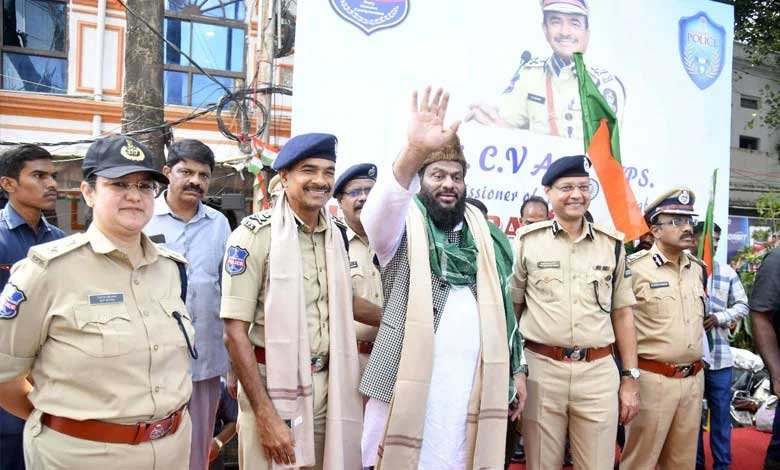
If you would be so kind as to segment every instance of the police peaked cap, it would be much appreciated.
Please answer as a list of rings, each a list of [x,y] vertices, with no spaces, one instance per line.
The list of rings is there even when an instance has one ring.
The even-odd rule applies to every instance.
[[[542,178],[541,182],[543,186],[551,186],[558,179],[564,177],[589,176],[589,171],[591,164],[590,159],[584,155],[576,155],[563,157],[553,162],[547,170]]]
[[[661,214],[670,214],[694,216],[699,215],[694,212],[695,194],[691,189],[683,187],[676,187],[664,193],[657,198],[646,207],[644,212],[647,223],[652,223],[655,218]]]
[[[83,177],[87,179],[92,176],[99,176],[107,178],[118,178],[137,172],[149,172],[153,179],[164,184],[168,184],[168,178],[154,167],[152,152],[146,146],[132,138],[121,135],[115,135],[96,140],[88,149],[82,165]]]
[[[334,196],[337,196],[342,193],[345,186],[351,181],[355,179],[368,179],[376,181],[377,175],[377,169],[376,165],[369,163],[360,163],[362,164],[357,164],[350,167],[343,173],[339,177],[336,182],[334,189]]]
[[[542,12],[556,12],[568,14],[576,14],[588,16],[589,11],[586,0],[541,0]]]
[[[317,133],[300,134],[292,138],[285,144],[273,163],[272,168],[277,171],[291,167],[298,162],[307,158],[319,158],[336,162],[336,153],[337,139],[333,134]]]

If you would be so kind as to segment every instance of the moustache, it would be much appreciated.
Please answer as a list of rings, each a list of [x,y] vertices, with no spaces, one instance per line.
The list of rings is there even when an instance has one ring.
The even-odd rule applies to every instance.
[[[188,184],[184,186],[183,190],[186,191],[191,191],[196,192],[200,194],[203,194],[204,192],[202,188],[196,185],[190,184]]]
[[[330,192],[331,189],[330,186],[321,186],[309,185],[311,186],[306,186],[305,185],[304,190],[309,191],[317,191]]]
[[[58,196],[58,192],[54,190],[50,191],[47,191],[44,193],[44,197],[56,197]]]

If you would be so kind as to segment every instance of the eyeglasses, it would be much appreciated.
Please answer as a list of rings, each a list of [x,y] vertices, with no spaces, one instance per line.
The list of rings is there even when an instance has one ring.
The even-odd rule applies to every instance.
[[[574,185],[554,186],[555,189],[563,193],[569,193],[573,192],[575,188],[579,190],[582,194],[587,194],[591,193],[591,188],[590,184],[582,184],[578,185]]]
[[[362,189],[358,189],[343,193],[347,196],[351,198],[357,198],[364,194],[368,196],[372,188],[360,188]]]
[[[657,222],[653,225],[667,225],[678,226],[689,225],[693,226],[697,224],[697,220],[694,218],[679,217],[675,217],[666,222]]]
[[[143,195],[155,195],[159,189],[159,185],[155,182],[147,182],[129,183],[122,181],[113,181],[111,182],[105,183],[114,191],[118,193],[127,194],[134,188]]]

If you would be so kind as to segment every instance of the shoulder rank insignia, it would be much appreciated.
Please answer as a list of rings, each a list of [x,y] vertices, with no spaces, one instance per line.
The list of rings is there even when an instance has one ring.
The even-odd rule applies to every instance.
[[[11,319],[17,316],[20,304],[27,299],[24,292],[11,283],[9,281],[0,294],[0,319]]]
[[[648,250],[642,250],[629,255],[628,255],[626,259],[629,265],[634,263],[640,259],[644,257],[650,253]]]
[[[34,263],[40,267],[45,268],[49,262],[56,258],[60,257],[88,243],[86,235],[82,233],[79,233],[54,241],[31,247],[28,254],[28,258]]]
[[[267,209],[262,211],[258,213],[253,214],[246,217],[240,222],[244,226],[254,233],[256,233],[262,227],[270,224],[271,220],[271,209]]]

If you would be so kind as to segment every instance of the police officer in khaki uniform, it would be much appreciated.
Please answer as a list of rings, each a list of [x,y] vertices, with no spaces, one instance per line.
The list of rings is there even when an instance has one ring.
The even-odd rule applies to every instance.
[[[310,468],[324,469],[323,462],[327,443],[326,418],[330,419],[328,412],[329,395],[334,393],[333,387],[346,387],[353,394],[358,414],[357,419],[362,419],[360,397],[357,391],[359,368],[351,315],[349,320],[350,342],[354,352],[355,377],[346,377],[343,383],[332,383],[329,379],[330,369],[333,365],[331,328],[340,317],[328,307],[335,287],[328,284],[328,270],[335,268],[327,264],[326,244],[327,234],[335,230],[342,248],[344,243],[341,233],[322,209],[330,198],[334,179],[336,152],[336,138],[328,134],[303,134],[288,141],[274,162],[274,169],[280,172],[280,181],[284,189],[274,208],[246,217],[229,238],[223,273],[221,316],[225,321],[225,340],[239,384],[239,467],[248,470],[264,470],[272,468],[272,464],[300,465],[293,429],[302,424],[294,419],[283,418],[274,402],[280,392],[267,386],[270,354],[266,351],[275,345],[266,342],[268,321],[266,307],[275,268],[270,261],[275,214],[290,209],[297,225],[298,250],[283,255],[292,264],[297,256],[301,258],[303,303],[311,367],[311,388],[313,392],[313,421],[315,465]],[[343,260],[347,285],[343,286],[352,302],[345,252]],[[354,451],[359,462],[359,433],[355,442],[346,442]],[[281,294],[295,298],[295,292]],[[296,340],[294,332],[290,332],[291,340]],[[349,439],[348,434],[337,438]],[[294,363],[282,367],[295,367]]]
[[[381,319],[380,310],[383,304],[383,295],[380,271],[374,261],[375,253],[370,247],[360,217],[361,212],[369,193],[376,182],[377,174],[376,164],[362,163],[351,166],[337,180],[334,189],[334,196],[338,201],[345,219],[349,246],[350,271],[352,280],[353,295],[375,305],[379,314],[367,323],[356,321],[355,326],[358,351],[360,355],[361,373],[364,369],[370,356]]]
[[[656,468],[665,469],[694,469],[696,462],[697,442],[696,437],[700,424],[704,376],[701,372],[703,351],[703,321],[706,302],[704,286],[706,282],[706,269],[702,263],[685,250],[692,249],[694,242],[694,193],[686,188],[676,188],[662,195],[646,208],[645,214],[655,241],[651,248],[631,255],[628,262],[633,275],[633,287],[637,300],[634,310],[639,358],[638,365],[641,370],[640,385],[642,401],[639,414],[627,429],[627,439],[621,459],[621,468],[634,469]]]
[[[465,120],[474,119],[483,124],[501,127],[528,129],[532,132],[565,138],[582,139],[582,114],[573,53],[586,51],[590,37],[589,20],[589,10],[585,0],[542,0],[543,21],[542,30],[554,53],[546,58],[540,57],[532,58],[530,52],[525,52],[515,73],[501,97],[497,108],[480,105],[473,105]],[[614,112],[621,117],[625,100],[625,90],[620,80],[604,69],[589,67],[589,72],[594,82]]]
[[[183,257],[152,243],[141,231],[152,216],[157,183],[168,180],[154,169],[150,150],[129,137],[114,136],[99,140],[90,146],[83,164],[82,192],[95,217],[87,232],[31,248],[28,257],[16,264],[0,301],[0,406],[27,420],[24,432],[25,459],[28,470],[77,469],[188,469],[191,436],[190,419],[185,407],[191,395],[191,355],[195,357],[193,326],[182,299]],[[26,380],[29,373],[35,386]]]
[[[525,226],[516,234],[514,270],[510,285],[516,312],[520,315],[520,329],[525,339],[525,355],[528,365],[528,397],[523,414],[522,431],[528,468],[534,470],[560,468],[568,429],[575,469],[611,469],[613,465],[617,425],[631,420],[638,410],[638,371],[636,367],[636,340],[631,308],[635,302],[630,282],[631,272],[627,269],[622,234],[588,222],[584,217],[590,202],[589,160],[583,155],[559,158],[551,165],[541,180],[555,215],[554,219]],[[622,360],[624,370],[619,372],[613,359],[613,342]]]

